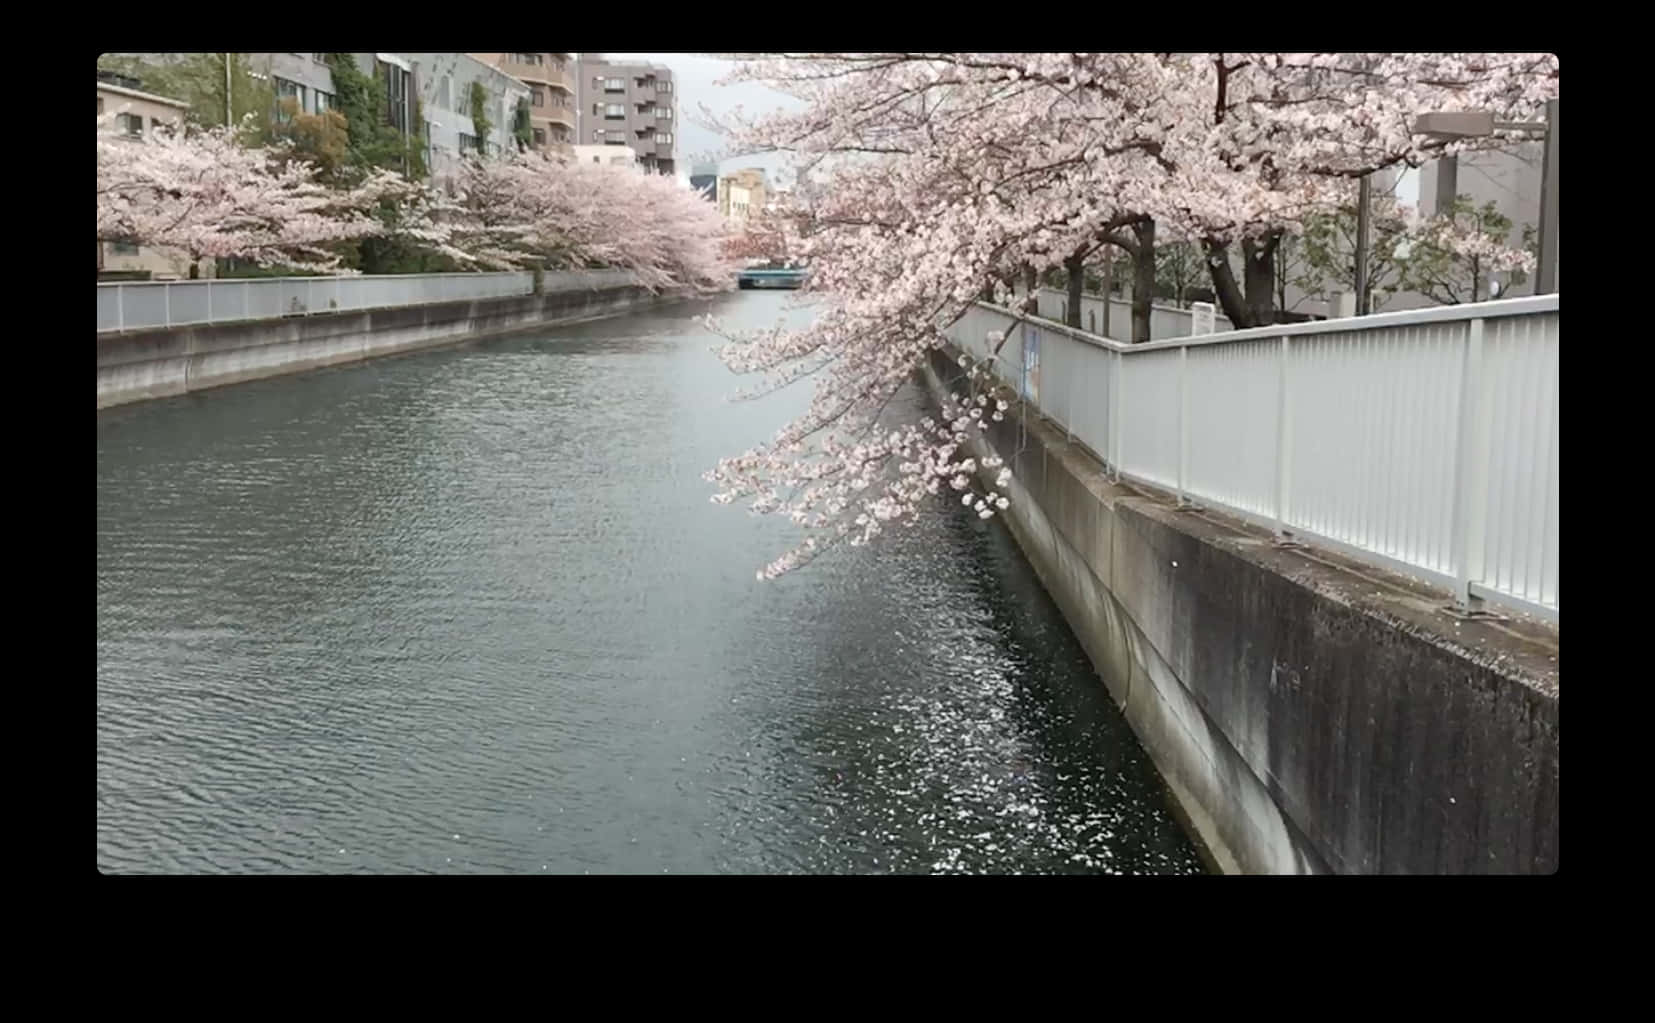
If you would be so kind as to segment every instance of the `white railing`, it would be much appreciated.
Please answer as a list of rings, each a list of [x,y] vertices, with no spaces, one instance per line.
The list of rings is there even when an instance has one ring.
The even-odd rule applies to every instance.
[[[1557,621],[1559,521],[1559,299],[1552,295],[1220,333],[1132,346],[979,302],[947,330],[952,341],[976,357],[989,356],[988,332],[1008,332],[993,365],[1001,379],[1093,453],[1117,475],[1171,490],[1183,504],[1207,504],[1271,528],[1283,539],[1313,541],[1452,589],[1460,606],[1470,608],[1484,599]]]
[[[1192,310],[1154,302],[1151,309],[1150,336],[1155,340],[1190,336],[1194,331],[1194,314]],[[1124,299],[1109,298],[1108,337],[1126,342],[1131,336],[1131,302]],[[1104,313],[1104,298],[1101,294],[1084,293],[1081,302],[1081,324],[1088,333],[1103,335]],[[1062,323],[1068,300],[1067,292],[1043,287],[1037,294],[1039,316]],[[1227,332],[1234,329],[1230,320],[1221,314],[1216,314],[1214,320],[1216,332]]]
[[[527,295],[533,292],[533,273],[526,272],[332,276],[145,282],[113,282],[97,284],[97,329],[99,333],[307,315],[312,314]],[[621,286],[634,280],[630,272],[618,270],[546,272],[542,287],[547,293]]]

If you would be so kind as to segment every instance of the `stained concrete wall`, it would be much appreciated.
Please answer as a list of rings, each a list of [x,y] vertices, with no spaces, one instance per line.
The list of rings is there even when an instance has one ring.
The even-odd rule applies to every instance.
[[[666,300],[635,286],[618,287],[303,316],[276,319],[168,328],[98,335],[97,408],[105,407],[394,354],[545,325],[610,316]]]
[[[1326,552],[1276,549],[1267,534],[1213,513],[1178,511],[1169,495],[1110,482],[1097,457],[1009,395],[1013,409],[974,453],[997,453],[1014,471],[1006,522],[1157,766],[1191,829],[1226,873],[1539,873],[1558,866],[1558,675],[1556,630],[1540,623],[1457,621],[1441,611],[1447,596]],[[934,395],[959,375],[947,352],[937,352],[925,375]]]

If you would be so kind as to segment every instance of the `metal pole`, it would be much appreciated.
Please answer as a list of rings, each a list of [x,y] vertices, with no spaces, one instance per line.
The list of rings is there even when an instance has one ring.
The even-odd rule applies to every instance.
[[[231,68],[231,53],[225,53],[225,82],[226,104],[226,120],[224,125],[228,128],[233,127],[232,103]]]
[[[1559,232],[1558,185],[1558,99],[1548,101],[1546,111],[1547,126],[1545,138],[1541,190],[1541,203],[1538,245],[1538,264],[1534,294],[1541,295],[1557,291],[1557,273]]]
[[[1436,214],[1440,216],[1451,212],[1453,203],[1457,196],[1457,156],[1445,155],[1439,159],[1437,173]]]
[[[1355,247],[1355,277],[1356,315],[1366,315],[1369,310],[1368,294],[1369,290],[1368,276],[1371,194],[1371,177],[1365,174],[1359,179],[1357,218],[1357,233]]]

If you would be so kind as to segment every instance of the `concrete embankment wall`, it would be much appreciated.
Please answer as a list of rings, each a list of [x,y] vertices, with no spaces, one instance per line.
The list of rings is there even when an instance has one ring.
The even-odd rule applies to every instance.
[[[1458,621],[1441,612],[1447,596],[1325,552],[1276,548],[1268,534],[1209,512],[1178,510],[1169,495],[1110,482],[1098,458],[1016,402],[975,451],[1004,458],[1015,474],[1006,523],[1091,657],[1094,666],[1157,765],[1186,821],[1222,871],[1242,873],[1537,873],[1558,867],[1558,675],[1556,628],[1522,621]],[[924,374],[934,396],[959,377],[949,352],[938,352]]]
[[[97,338],[97,407],[106,407],[395,354],[547,325],[611,316],[671,300],[631,285],[593,290],[567,290],[535,295],[471,300],[270,319],[103,334]]]

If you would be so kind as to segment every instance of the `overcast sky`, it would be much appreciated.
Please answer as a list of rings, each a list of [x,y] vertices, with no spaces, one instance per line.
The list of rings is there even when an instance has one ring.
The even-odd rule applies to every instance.
[[[703,104],[719,115],[740,107],[748,114],[767,113],[777,109],[802,109],[802,104],[793,98],[752,83],[718,86],[713,83],[731,70],[730,62],[698,54],[680,53],[606,53],[605,59],[663,64],[673,70],[679,122],[676,148],[681,169],[686,174],[710,156],[719,157],[720,172],[727,172],[750,166],[764,167],[773,173],[782,161],[779,154],[725,156],[729,145],[722,136],[696,123]]]

